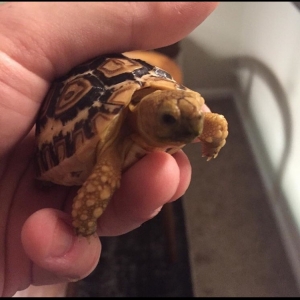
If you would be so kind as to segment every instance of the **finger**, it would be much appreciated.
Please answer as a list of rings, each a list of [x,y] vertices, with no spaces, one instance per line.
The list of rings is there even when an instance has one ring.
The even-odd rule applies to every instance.
[[[134,165],[123,175],[120,189],[116,191],[114,196],[103,215],[99,220],[98,225],[98,234],[103,236],[106,235],[117,235],[125,233],[138,227],[146,221],[154,217],[160,210],[162,206],[175,196],[178,190],[180,183],[180,171],[177,162],[171,155],[161,152],[155,152],[146,156]],[[180,189],[179,195],[183,191]],[[187,185],[184,182],[183,186]]]
[[[75,236],[71,223],[70,217],[60,211],[52,209],[42,209],[30,216],[25,223],[22,230],[22,242],[26,253],[33,263],[31,278],[34,285],[39,285],[56,283],[64,281],[71,281],[78,280],[90,274],[96,266],[99,260],[101,249],[99,238],[96,236],[91,236],[89,239]]]
[[[190,162],[186,154],[182,151],[178,151],[178,152],[173,155],[173,156],[177,163],[180,173],[180,177],[176,192],[174,194],[168,202],[171,202],[178,199],[179,198],[184,195],[190,183],[191,179],[191,167]]]
[[[205,104],[202,106],[202,111],[206,112],[210,112],[211,111],[209,107]]]
[[[73,66],[94,56],[113,51],[121,52],[136,49],[151,49],[164,46],[179,41],[196,27],[213,11],[217,4],[212,2],[179,2],[175,3],[167,2],[124,2],[116,4],[112,2],[79,3],[58,3],[52,2],[20,3],[6,3],[0,7],[0,31],[2,35],[3,42],[0,47],[7,54],[28,69],[44,78],[51,79],[55,76],[63,74]]]

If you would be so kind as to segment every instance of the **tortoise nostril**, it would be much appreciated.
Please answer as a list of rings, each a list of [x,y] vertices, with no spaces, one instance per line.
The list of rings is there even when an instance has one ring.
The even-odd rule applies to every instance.
[[[162,115],[162,120],[164,124],[169,125],[175,124],[177,121],[177,120],[173,115],[166,113]]]

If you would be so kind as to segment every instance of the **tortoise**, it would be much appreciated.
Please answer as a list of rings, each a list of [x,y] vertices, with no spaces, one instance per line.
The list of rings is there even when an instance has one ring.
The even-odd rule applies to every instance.
[[[225,144],[228,133],[228,126],[225,117],[216,113],[202,111],[204,100],[200,94],[176,82],[169,73],[140,59],[132,59],[120,54],[107,54],[92,59],[72,69],[69,73],[54,81],[47,94],[39,112],[36,124],[36,141],[37,179],[67,186],[79,185],[80,187],[73,201],[72,210],[72,224],[77,235],[88,237],[96,232],[97,221],[107,206],[116,189],[120,186],[121,174],[139,159],[153,151],[163,151],[173,154],[184,146],[198,138],[202,145],[202,154],[209,160],[216,157]]]

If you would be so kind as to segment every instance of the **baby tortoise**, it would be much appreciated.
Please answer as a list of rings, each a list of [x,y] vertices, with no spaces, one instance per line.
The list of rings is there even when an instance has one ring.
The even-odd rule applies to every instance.
[[[73,201],[72,212],[73,224],[77,235],[89,236],[96,232],[97,220],[102,214],[115,191],[120,185],[121,173],[146,154],[155,151],[165,151],[172,154],[197,138],[201,141],[203,156],[209,160],[216,157],[223,146],[228,133],[227,121],[222,115],[202,111],[204,100],[199,93],[193,91],[176,82],[169,73],[142,60],[129,58],[121,54],[111,54],[97,57],[72,69],[69,73],[53,83],[40,110],[36,125],[38,179],[68,186],[80,185],[81,187]]]

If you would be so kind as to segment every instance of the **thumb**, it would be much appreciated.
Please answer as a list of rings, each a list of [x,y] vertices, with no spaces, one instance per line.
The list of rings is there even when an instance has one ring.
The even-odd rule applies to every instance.
[[[69,281],[78,280],[87,276],[94,270],[99,260],[101,249],[101,245],[98,237],[92,236],[88,239],[81,237],[75,236],[72,228],[70,219],[63,212],[53,209],[42,209],[31,215],[24,224],[21,237],[23,246],[26,253],[33,263],[32,272],[32,284],[37,285],[56,283],[64,281]]]
[[[183,38],[199,25],[216,7],[218,3],[210,2],[123,2],[117,4],[113,2],[79,2],[75,3],[61,2],[37,2],[25,3],[6,3],[0,7],[0,33],[7,41],[1,44],[0,49],[29,70],[43,78],[49,80],[64,73],[77,64],[97,55],[113,52],[121,52],[140,49],[151,49],[166,46]],[[11,23],[15,26],[6,26]]]

